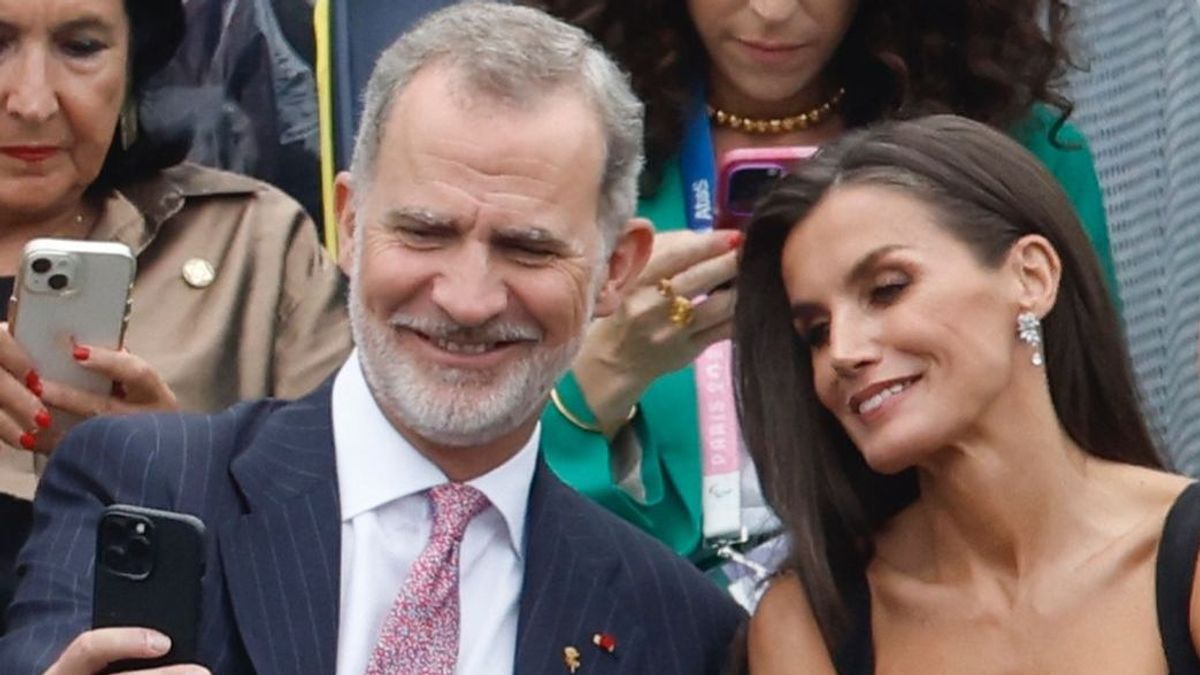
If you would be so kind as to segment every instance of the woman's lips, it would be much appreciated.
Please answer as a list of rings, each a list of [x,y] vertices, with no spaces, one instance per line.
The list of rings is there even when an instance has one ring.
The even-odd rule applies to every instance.
[[[752,40],[738,39],[737,42],[750,57],[757,61],[768,63],[778,63],[789,61],[803,46],[802,44],[761,42]]]
[[[0,148],[0,152],[6,155],[25,162],[38,162],[48,159],[59,151],[58,147],[50,146],[5,146]]]

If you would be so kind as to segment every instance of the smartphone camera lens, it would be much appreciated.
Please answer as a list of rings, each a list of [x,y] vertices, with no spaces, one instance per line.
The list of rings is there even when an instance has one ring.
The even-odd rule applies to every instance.
[[[52,264],[50,260],[46,258],[37,258],[32,262],[31,267],[34,272],[41,274],[48,272],[51,268]]]
[[[728,190],[728,207],[734,215],[743,216],[750,216],[758,200],[769,187],[786,173],[784,167],[778,166],[761,166],[759,167],[750,167],[735,171],[730,177],[730,182]]]
[[[145,561],[150,555],[151,549],[149,540],[141,536],[136,536],[127,541],[126,550],[128,557],[135,561]]]
[[[63,274],[55,274],[50,276],[47,282],[50,288],[54,290],[61,290],[68,285],[68,277]],[[35,261],[35,266],[38,261]]]
[[[154,545],[150,538],[151,527],[149,523],[141,518],[117,515],[106,517],[102,522],[100,534],[103,542],[100,553],[100,563],[113,574],[134,581],[141,581],[148,577],[152,571],[154,563]]]
[[[104,548],[101,555],[101,563],[105,568],[115,570],[122,570],[125,566],[126,552],[123,546],[115,545],[111,545]]]

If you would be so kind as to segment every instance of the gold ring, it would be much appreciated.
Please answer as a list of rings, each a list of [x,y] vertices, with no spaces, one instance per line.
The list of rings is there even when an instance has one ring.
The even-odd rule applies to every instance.
[[[657,282],[657,289],[660,295],[664,297],[671,298],[676,296],[670,278],[664,277]]]
[[[677,295],[673,295],[670,302],[669,311],[669,319],[672,324],[680,328],[684,328],[690,325],[694,320],[694,306],[691,300],[683,296]]]

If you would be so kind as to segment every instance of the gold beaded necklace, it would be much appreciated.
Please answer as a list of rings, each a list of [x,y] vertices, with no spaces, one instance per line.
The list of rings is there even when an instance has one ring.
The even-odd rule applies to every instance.
[[[823,121],[837,109],[845,93],[845,88],[839,88],[827,101],[803,113],[783,118],[758,119],[735,115],[709,105],[707,107],[709,119],[717,125],[752,134],[775,134],[808,129]]]

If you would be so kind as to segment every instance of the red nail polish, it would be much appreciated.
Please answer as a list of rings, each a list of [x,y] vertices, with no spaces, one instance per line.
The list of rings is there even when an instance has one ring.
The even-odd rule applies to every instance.
[[[35,414],[34,418],[35,424],[40,428],[45,429],[50,427],[52,420],[51,416],[46,409],[41,409]]]
[[[26,432],[21,435],[19,439],[20,445],[27,450],[31,450],[35,447],[36,439],[33,434]]]
[[[27,388],[38,397],[42,396],[43,389],[40,377],[36,371],[37,370],[30,370],[25,377],[25,383]]]
[[[727,243],[730,249],[735,249],[739,247],[744,239],[744,234],[740,231],[734,230],[727,233]]]
[[[90,350],[87,346],[77,345],[73,349],[73,356],[76,360],[83,361],[87,360],[90,356]]]

